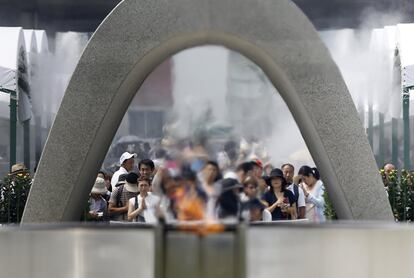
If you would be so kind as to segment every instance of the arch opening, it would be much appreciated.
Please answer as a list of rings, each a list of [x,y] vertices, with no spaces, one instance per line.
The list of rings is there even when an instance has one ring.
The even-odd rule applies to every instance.
[[[300,112],[307,110],[303,102],[298,96],[293,85],[282,69],[272,61],[272,57],[264,50],[246,40],[227,33],[212,31],[202,31],[175,37],[165,42],[160,43],[157,47],[148,52],[142,60],[137,63],[124,80],[118,91],[129,94],[123,96],[124,101],[122,105],[122,111],[119,115],[125,115],[132,98],[142,85],[147,77],[155,70],[157,66],[170,57],[188,49],[208,45],[220,46],[241,54],[260,68],[286,104],[296,123],[297,124],[315,164],[322,173],[322,179],[329,184],[328,191],[336,210],[337,214],[340,219],[353,219],[353,213],[350,208],[349,203],[343,190],[339,184],[338,179],[333,173],[335,172],[323,146],[321,139],[311,120],[306,114]],[[119,123],[112,123],[119,127],[123,117],[118,118]],[[103,126],[106,121],[109,125],[111,120],[107,119],[102,122]],[[115,111],[109,111],[107,115],[114,115]],[[106,144],[108,149],[110,145],[109,139]],[[121,108],[113,106],[114,110]]]
[[[112,173],[120,168],[119,159],[124,151],[137,154],[134,170],[138,172],[138,162],[142,159],[149,158],[155,161],[156,167],[167,168],[170,174],[176,175],[183,164],[192,165],[200,178],[199,185],[204,191],[201,167],[209,160],[217,161],[223,176],[235,171],[239,164],[258,159],[265,169],[257,176],[260,186],[255,195],[260,200],[268,187],[262,178],[262,172],[268,176],[272,168],[279,168],[286,163],[294,165],[296,175],[301,165],[308,165],[314,168],[314,163],[288,107],[262,70],[255,64],[242,55],[221,46],[208,45],[191,48],[179,52],[162,63],[147,77],[133,99],[120,125],[103,163],[103,169],[108,173]],[[301,199],[301,218],[304,218],[304,200]]]

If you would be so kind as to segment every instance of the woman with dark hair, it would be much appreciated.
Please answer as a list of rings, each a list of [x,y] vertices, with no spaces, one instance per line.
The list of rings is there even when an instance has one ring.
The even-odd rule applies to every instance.
[[[322,182],[320,179],[320,175],[318,170],[305,165],[300,168],[298,174],[301,176],[302,182],[300,185],[304,192],[306,204],[306,213],[307,219],[313,222],[322,222],[326,221],[324,213],[325,202],[323,194],[325,190]]]
[[[200,178],[203,189],[207,194],[208,196],[215,195],[217,191],[214,186],[215,183],[221,179],[222,179],[222,177],[218,164],[214,161],[207,161],[205,165],[202,170]]]
[[[267,210],[271,212],[273,221],[278,220],[293,220],[297,218],[297,214],[295,201],[295,197],[291,191],[286,189],[287,183],[283,175],[283,172],[279,169],[276,168],[271,171],[269,178],[270,187],[269,191],[264,194],[262,198],[263,202],[267,207]]]
[[[216,211],[218,218],[223,219],[228,219],[230,218],[237,219],[240,217],[241,209],[241,205],[239,197],[239,192],[242,187],[236,179],[228,178],[222,180],[222,191],[220,195],[217,200],[217,211]]]
[[[220,171],[219,166],[215,161],[207,161],[202,170],[198,175],[199,180],[201,185],[201,189],[206,193],[207,197],[207,206],[206,210],[207,214],[207,218],[214,217],[215,206],[218,198],[221,192],[221,183],[217,181],[222,180],[222,175]]]

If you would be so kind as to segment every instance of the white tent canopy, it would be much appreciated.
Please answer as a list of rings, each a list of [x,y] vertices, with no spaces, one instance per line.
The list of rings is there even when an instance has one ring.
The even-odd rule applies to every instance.
[[[34,75],[38,73],[39,69],[40,63],[45,55],[49,55],[49,50],[47,37],[45,30],[27,30],[20,27],[0,27],[0,88],[16,91],[18,93],[19,105],[19,117],[20,121],[24,121],[30,119],[32,115],[32,105],[33,97],[32,93],[39,90],[39,86],[34,84]],[[0,93],[0,102],[9,104],[9,96],[4,93]],[[25,81],[27,86],[18,86],[23,84]],[[0,115],[6,116],[3,110]],[[19,71],[19,63],[23,64]],[[22,82],[17,80],[22,77]],[[43,98],[40,95],[36,98]]]
[[[368,79],[376,82],[370,82],[369,85],[371,98],[376,100],[373,104],[375,109],[382,111],[388,111],[389,100],[392,94],[391,89],[390,91],[392,80],[393,56],[385,54],[393,52],[389,50],[388,37],[385,28],[373,29],[371,33],[368,57],[370,69],[366,74],[371,76]]]
[[[46,32],[43,30],[34,30],[35,36],[36,37],[37,49],[38,53],[49,53],[48,38],[47,40]]]
[[[20,27],[0,27],[0,35],[1,39],[0,48],[0,66],[7,68],[13,69],[17,69],[17,64],[18,52],[21,47],[25,48],[25,44],[23,34],[23,29]]]
[[[51,97],[50,93],[50,89],[45,86],[45,84],[51,84],[55,78],[51,77],[52,72],[50,68],[52,61],[51,53],[49,52],[49,48],[47,36],[45,30],[33,30],[36,38],[37,50],[36,62],[34,66],[34,71],[36,71],[32,74],[31,91],[32,102],[33,108],[33,112],[38,116],[42,115],[47,108],[48,101]],[[46,120],[41,118],[40,121],[46,124]]]
[[[9,90],[13,90],[15,89],[17,85],[16,78],[16,71],[12,69],[6,68],[0,66],[0,88],[3,88]],[[7,99],[8,102],[9,97],[7,96],[5,97],[0,98],[0,100]]]
[[[17,87],[16,77],[18,65],[18,58],[20,49],[25,49],[25,43],[22,28],[18,27],[0,27],[0,36],[1,40],[0,47],[0,88],[3,88],[16,91]],[[9,101],[9,96],[5,95],[4,93],[0,93],[0,101]]]
[[[32,70],[35,65],[36,61],[36,57],[38,53],[37,46],[37,41],[34,30],[28,30],[24,29],[23,31],[25,42],[27,58],[27,62],[29,66],[29,74],[30,72],[32,75]]]
[[[31,29],[23,29],[23,31],[25,42],[26,49],[27,53],[37,53],[37,39],[35,35],[35,31]]]
[[[25,41],[26,53],[26,59],[28,67],[27,68],[27,80],[30,86],[26,92],[19,92],[19,110],[18,108],[20,122],[31,119],[32,115],[31,92],[32,84],[32,78],[37,66],[37,58],[38,54],[37,45],[37,41],[35,31],[30,29],[24,29],[23,33]]]
[[[397,24],[397,45],[399,52],[401,61],[402,81],[402,87],[409,87],[414,86],[414,28],[414,24]]]
[[[386,34],[387,44],[387,48],[392,51],[388,54],[393,58],[394,52],[397,42],[397,38],[396,33],[397,27],[393,25],[391,26],[385,26],[384,29]]]

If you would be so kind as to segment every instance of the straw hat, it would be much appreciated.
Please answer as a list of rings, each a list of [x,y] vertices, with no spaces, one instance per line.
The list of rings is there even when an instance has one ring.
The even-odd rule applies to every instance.
[[[19,173],[26,171],[27,171],[27,169],[23,163],[19,163],[12,165],[10,174],[8,175],[11,175]]]

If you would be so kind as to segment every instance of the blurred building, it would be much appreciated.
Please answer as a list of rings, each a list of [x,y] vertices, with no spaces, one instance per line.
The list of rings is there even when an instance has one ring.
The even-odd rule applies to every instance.
[[[274,87],[269,81],[264,72],[253,62],[237,52],[230,51],[228,58],[228,88],[226,96],[226,103],[230,125],[235,127],[234,133],[244,138],[255,141],[261,138],[266,138],[270,136],[272,132],[272,124],[271,120],[272,111],[275,107],[274,102],[272,97],[272,93],[276,93]]]
[[[172,88],[172,78],[171,74],[172,68],[172,60],[168,59],[161,64],[149,75],[140,88],[136,96],[131,103],[128,112],[128,133],[143,138],[160,139],[163,135],[163,128],[168,114],[173,105]]]

